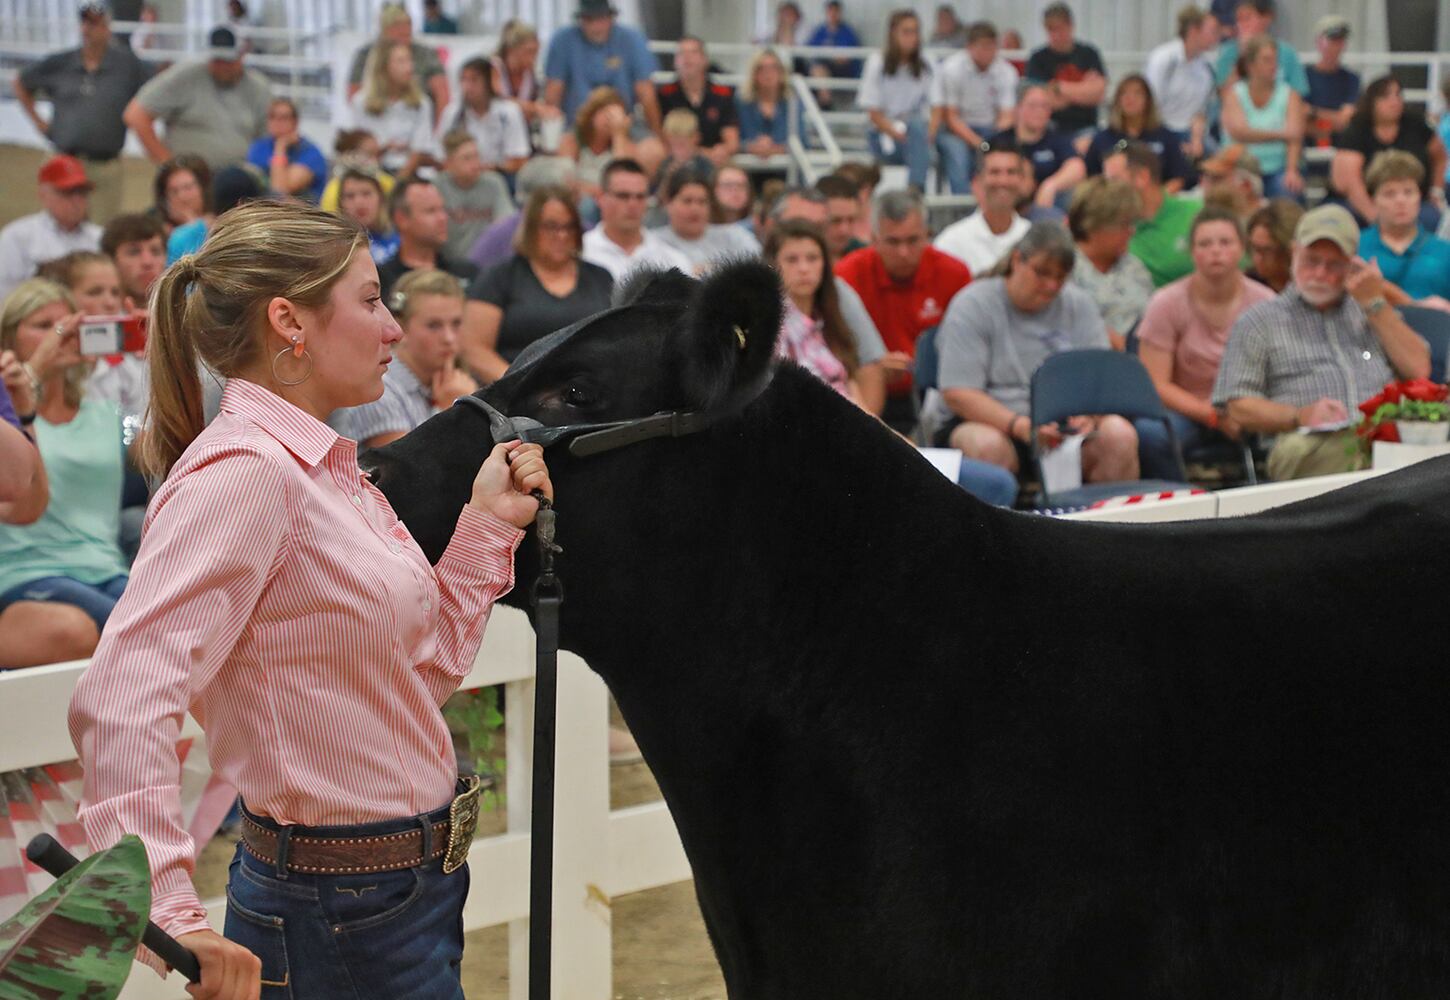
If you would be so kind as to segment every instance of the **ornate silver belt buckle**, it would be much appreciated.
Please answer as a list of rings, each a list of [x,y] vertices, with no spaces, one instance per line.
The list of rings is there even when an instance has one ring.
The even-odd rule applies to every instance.
[[[467,860],[479,815],[480,777],[469,776],[462,779],[465,785],[464,791],[454,798],[450,806],[449,817],[450,824],[448,845],[443,859],[442,872],[450,874],[460,868]]]

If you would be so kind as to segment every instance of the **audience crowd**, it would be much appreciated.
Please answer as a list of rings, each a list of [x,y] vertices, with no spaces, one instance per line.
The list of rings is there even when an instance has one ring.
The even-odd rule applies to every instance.
[[[121,45],[104,2],[79,4],[80,46],[29,64],[13,83],[22,110],[54,152],[37,173],[36,210],[0,229],[0,669],[88,655],[122,587],[148,489],[128,460],[144,422],[149,376],[141,354],[121,344],[82,354],[81,326],[138,330],[162,267],[198,250],[220,214],[249,198],[297,199],[353,219],[367,231],[385,302],[405,331],[379,401],[334,416],[338,430],[368,447],[392,441],[456,397],[499,378],[529,343],[605,308],[637,268],[676,268],[698,277],[730,258],[759,257],[780,272],[784,318],[777,350],[898,431],[962,455],[961,485],[994,503],[1012,504],[1036,477],[1039,457],[1078,436],[1084,483],[1175,478],[1182,451],[1252,444],[1275,479],[1346,470],[1362,460],[1349,419],[1387,380],[1430,376],[1429,350],[1400,310],[1413,306],[1450,311],[1450,243],[1443,239],[1450,112],[1433,124],[1390,75],[1364,82],[1343,63],[1351,25],[1337,15],[1318,22],[1312,63],[1274,34],[1274,0],[1230,0],[1178,10],[1175,36],[1152,49],[1140,70],[1112,79],[1097,47],[1078,36],[1072,7],[1053,1],[1040,14],[1046,44],[1022,58],[1019,32],[941,6],[928,24],[905,8],[888,15],[879,51],[820,54],[861,44],[838,1],[826,1],[814,28],[794,0],[778,4],[775,26],[729,84],[702,39],[685,35],[665,67],[607,0],[580,0],[574,20],[545,39],[520,20],[498,26],[498,50],[448,62],[426,37],[458,32],[445,4],[430,0],[419,33],[403,5],[384,5],[374,38],[351,55],[344,111],[326,151],[303,135],[300,109],[252,65],[245,18],[214,27],[203,58],[158,62],[159,40],[142,31]],[[1052,355],[1094,349],[1137,353],[1173,428],[1104,412],[1033,426],[1032,375]],[[844,162],[809,185],[785,186],[779,158],[799,140],[795,75],[823,108],[860,111],[869,162]],[[120,156],[129,129],[156,168],[149,208],[122,213]],[[932,192],[971,196],[972,211],[938,228]]]

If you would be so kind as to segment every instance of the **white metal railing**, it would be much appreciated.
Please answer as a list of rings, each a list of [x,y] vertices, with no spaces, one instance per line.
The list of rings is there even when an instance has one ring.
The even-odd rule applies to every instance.
[[[556,995],[579,1000],[608,1000],[612,997],[611,898],[691,878],[691,873],[667,806],[659,802],[610,811],[606,688],[576,655],[561,652],[559,666],[552,978]],[[526,1000],[527,980],[529,834],[532,746],[534,634],[523,612],[498,605],[494,610],[483,644],[463,689],[506,683],[507,831],[476,840],[469,855],[472,885],[464,911],[465,930],[509,924],[510,1000]],[[65,718],[72,690],[86,664],[85,660],[0,673],[0,772],[74,758]],[[123,1000],[184,1000],[183,981],[176,974],[163,981],[139,965],[122,994]],[[220,931],[225,911],[224,897],[206,900],[213,925]],[[196,723],[188,716],[183,733],[197,734]]]

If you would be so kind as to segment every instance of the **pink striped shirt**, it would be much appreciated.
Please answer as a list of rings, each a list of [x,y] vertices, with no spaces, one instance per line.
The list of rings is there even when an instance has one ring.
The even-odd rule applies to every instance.
[[[81,819],[91,844],[98,849],[133,831],[145,841],[153,878],[153,920],[174,935],[207,927],[204,909],[191,883],[193,846],[181,819],[176,741],[187,710],[206,730],[212,769],[240,791],[249,808],[287,825],[355,824],[424,813],[450,801],[457,772],[450,736],[438,708],[470,669],[493,604],[513,583],[512,556],[522,531],[466,505],[445,554],[433,568],[385,499],[359,471],[355,443],[266,389],[232,378],[223,395],[220,414],[181,457],[151,503],[131,579],[71,700],[70,731],[86,769]]]

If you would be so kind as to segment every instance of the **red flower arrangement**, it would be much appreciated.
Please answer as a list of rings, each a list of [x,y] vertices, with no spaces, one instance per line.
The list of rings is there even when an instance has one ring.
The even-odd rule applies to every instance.
[[[1357,435],[1366,442],[1375,441],[1400,442],[1396,421],[1450,422],[1450,387],[1422,378],[1412,380],[1387,383],[1380,393],[1361,403],[1358,408],[1363,416]]]

